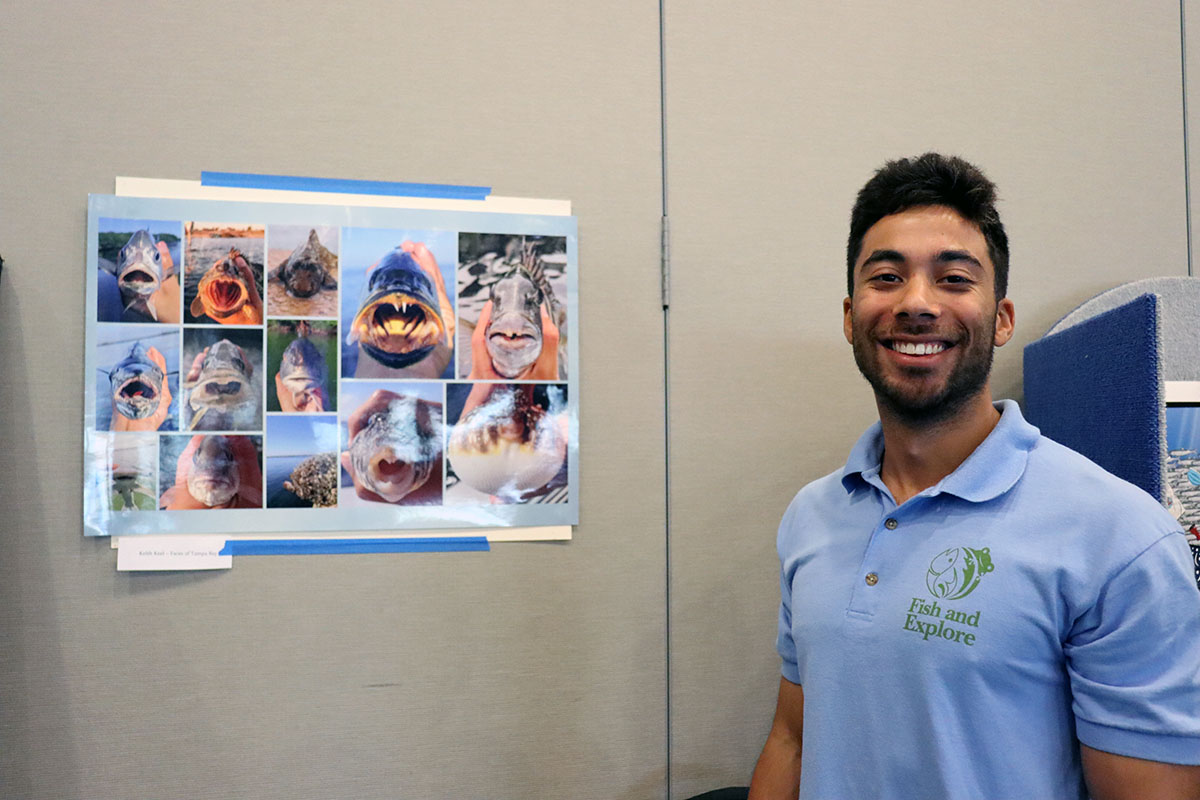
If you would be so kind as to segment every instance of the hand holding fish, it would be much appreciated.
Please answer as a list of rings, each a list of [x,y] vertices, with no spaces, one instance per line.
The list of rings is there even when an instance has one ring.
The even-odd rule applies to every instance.
[[[168,382],[165,377],[167,370],[165,358],[156,347],[152,346],[146,349],[145,354],[157,367],[162,377],[161,386],[152,388],[158,392],[158,404],[154,412],[144,418],[132,419],[119,412],[116,404],[113,408],[110,429],[117,432],[132,431],[153,431],[158,429],[167,418],[172,399]]]
[[[282,373],[277,372],[275,376],[276,393],[282,412],[291,413],[308,413],[325,411],[328,401],[323,388],[316,388],[303,392],[297,397],[285,383]]]
[[[558,347],[560,334],[559,330],[544,307],[539,306],[542,329],[542,348],[538,356],[526,372],[516,375],[515,379],[526,380],[559,380]],[[488,331],[494,304],[489,300],[482,307],[479,319],[472,334],[471,347],[472,365],[468,380],[512,380],[496,372],[487,343]]]
[[[178,459],[175,484],[162,494],[161,507],[167,510],[221,508],[260,508],[262,504],[262,476],[257,449],[251,439],[245,436],[233,436],[223,437],[198,435],[193,437]],[[220,497],[221,502],[207,503],[193,494],[191,487],[214,483],[232,484],[233,494]],[[221,458],[201,458],[196,453],[207,440],[221,440],[222,447],[227,447],[232,463],[224,464]],[[207,472],[202,483],[193,472],[203,469]]]
[[[353,482],[357,497],[374,502],[416,504],[440,501],[442,464],[441,451],[442,425],[440,407],[386,390],[377,390],[346,420],[350,444],[340,457],[342,466]]]
[[[161,263],[165,276],[158,289],[151,294],[148,300],[148,304],[159,323],[178,324],[181,319],[181,290],[178,276],[174,272],[174,264],[167,244],[160,241],[155,244],[161,256]]]
[[[258,291],[253,272],[245,259],[240,257],[233,260],[234,265],[245,282],[248,295],[248,299],[242,311],[242,319],[218,320],[229,324],[261,324],[263,320],[264,308],[264,303]]]

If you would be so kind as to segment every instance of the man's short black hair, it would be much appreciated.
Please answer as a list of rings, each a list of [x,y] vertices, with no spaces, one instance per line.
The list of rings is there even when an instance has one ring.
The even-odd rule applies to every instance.
[[[858,194],[852,213],[847,249],[848,294],[853,295],[854,269],[866,232],[881,218],[913,208],[928,206],[946,206],[977,226],[984,236],[995,272],[995,294],[998,301],[1006,296],[1009,257],[1007,237],[996,207],[996,187],[978,168],[961,158],[930,152],[917,157],[889,161],[865,184]]]

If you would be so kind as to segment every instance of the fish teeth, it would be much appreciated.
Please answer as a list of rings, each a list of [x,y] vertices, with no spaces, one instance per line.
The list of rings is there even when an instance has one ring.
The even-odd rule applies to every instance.
[[[921,343],[905,342],[893,342],[892,349],[903,354],[923,356],[942,352],[945,348],[944,344],[940,342]]]

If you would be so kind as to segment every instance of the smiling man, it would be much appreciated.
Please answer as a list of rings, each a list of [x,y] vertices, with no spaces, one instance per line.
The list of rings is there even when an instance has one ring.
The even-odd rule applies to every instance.
[[[801,489],[783,517],[778,536],[782,596],[777,643],[782,671],[775,719],[754,773],[751,799],[967,798],[992,800],[1200,798],[1200,753],[1200,600],[1183,531],[1154,499],[1038,433],[1012,401],[993,402],[989,382],[993,350],[1012,338],[1015,316],[1007,291],[1008,241],[995,206],[995,187],[977,168],[960,159],[933,154],[887,163],[860,191],[851,217],[843,327],[858,366],[874,391],[880,420],[858,440],[844,468]]]

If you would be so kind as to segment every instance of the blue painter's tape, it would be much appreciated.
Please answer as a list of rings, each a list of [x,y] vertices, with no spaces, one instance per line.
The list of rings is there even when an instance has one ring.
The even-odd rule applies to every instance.
[[[356,539],[286,539],[264,540],[227,540],[219,555],[343,554],[348,553],[481,551],[491,550],[487,537],[443,537],[421,538],[414,537],[393,539],[370,538]]]
[[[491,187],[359,180],[223,172],[201,171],[201,185],[242,188],[378,195],[412,197],[427,197],[484,201],[490,193]]]

